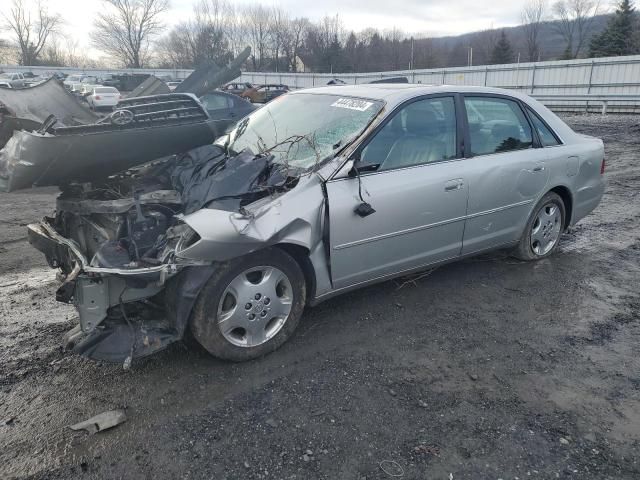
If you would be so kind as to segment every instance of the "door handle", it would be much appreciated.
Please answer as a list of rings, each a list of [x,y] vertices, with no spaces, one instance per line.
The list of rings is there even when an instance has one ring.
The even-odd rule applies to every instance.
[[[541,165],[539,165],[533,168],[533,172],[540,172],[545,170],[545,167]]]
[[[444,191],[453,191],[461,189],[464,185],[463,181],[460,179],[456,180],[452,180],[445,183]]]

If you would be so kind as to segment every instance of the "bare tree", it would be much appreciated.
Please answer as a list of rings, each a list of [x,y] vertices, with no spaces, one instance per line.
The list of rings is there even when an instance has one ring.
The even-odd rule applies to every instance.
[[[233,56],[230,49],[228,36],[232,10],[228,3],[223,0],[200,0],[194,7],[194,14],[193,18],[174,27],[168,36],[159,41],[159,51],[161,58],[161,63],[174,67],[191,68],[206,62],[214,62],[220,64],[226,64]]]
[[[23,65],[35,65],[52,34],[56,33],[62,22],[61,15],[49,13],[48,8],[39,1],[35,5],[35,11],[28,7],[23,0],[14,0],[8,14],[4,15],[5,22],[5,26],[12,34],[19,51],[19,63]]]
[[[541,54],[539,40],[540,32],[547,8],[547,0],[530,0],[524,7],[521,13],[521,21],[525,37],[525,42],[529,61],[539,61]]]
[[[403,31],[394,26],[393,28],[384,32],[384,37],[389,46],[387,54],[387,58],[385,64],[387,65],[386,69],[398,70],[401,66],[402,48],[402,42],[406,37]]]
[[[94,46],[120,61],[125,66],[136,68],[144,66],[149,56],[150,41],[161,32],[163,26],[161,15],[169,9],[169,0],[101,0],[106,10],[98,14],[94,22],[94,29],[91,35],[92,42]]]
[[[297,72],[300,53],[303,48],[305,35],[310,24],[309,20],[305,18],[296,18],[288,22],[287,25],[283,40],[282,49],[288,65],[289,70],[293,72]]]
[[[280,58],[284,52],[284,44],[289,27],[290,19],[287,13],[280,7],[273,7],[271,14],[270,31],[271,47],[274,63],[275,71],[280,71]]]
[[[264,69],[270,51],[272,28],[272,10],[259,4],[246,6],[241,12],[243,21],[242,26],[245,41],[251,48],[251,60],[254,71],[260,71]]]
[[[558,32],[564,39],[566,46],[564,56],[569,59],[577,58],[580,54],[587,40],[592,32],[593,23],[595,16],[599,13],[600,5],[599,0],[560,0],[553,5],[553,11],[556,17],[556,28]]]

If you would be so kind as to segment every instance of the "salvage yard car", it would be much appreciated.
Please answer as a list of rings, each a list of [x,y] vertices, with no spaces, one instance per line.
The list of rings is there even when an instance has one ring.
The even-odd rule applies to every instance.
[[[117,105],[121,98],[121,93],[114,87],[94,86],[86,97],[87,103],[92,110],[96,110],[102,108],[106,108],[111,109]]]
[[[249,98],[251,102],[258,103],[267,103],[276,98],[290,91],[288,86],[280,84],[272,84],[268,85],[263,85],[246,91],[245,97]]]
[[[201,102],[211,118],[218,120],[227,119],[231,125],[258,108],[247,100],[232,94],[218,91],[212,91],[199,98]]]
[[[11,88],[21,88],[25,87],[25,78],[23,74],[18,72],[6,72],[4,73],[0,73],[0,80],[1,82],[9,84]]]
[[[578,134],[536,100],[514,92],[492,88],[380,84],[324,87],[290,93],[245,117],[225,136],[182,154],[167,156],[120,173],[92,172],[68,165],[64,178],[53,177],[61,189],[54,215],[28,227],[29,242],[44,253],[50,266],[61,271],[57,299],[76,305],[80,323],[67,337],[75,351],[98,359],[129,363],[132,359],[148,355],[183,337],[186,329],[213,355],[235,361],[254,359],[275,350],[294,333],[304,309],[343,292],[498,248],[512,248],[515,256],[523,260],[543,260],[555,252],[562,232],[596,208],[603,194],[604,153],[602,140]],[[0,178],[11,176],[10,162],[0,157]]]

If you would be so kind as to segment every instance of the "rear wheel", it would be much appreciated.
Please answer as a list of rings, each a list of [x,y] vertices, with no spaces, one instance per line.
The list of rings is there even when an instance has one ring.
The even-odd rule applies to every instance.
[[[521,260],[530,261],[537,260],[548,257],[554,252],[558,245],[560,237],[564,227],[565,218],[566,214],[564,202],[560,196],[553,192],[548,192],[540,201],[534,209],[532,214],[527,223],[524,234],[514,252],[514,255]]]
[[[195,306],[190,330],[198,342],[214,356],[228,360],[241,361],[257,358],[275,350],[289,338],[297,326],[303,311],[306,299],[306,287],[303,273],[295,260],[279,248],[271,248],[222,263],[203,289]]]

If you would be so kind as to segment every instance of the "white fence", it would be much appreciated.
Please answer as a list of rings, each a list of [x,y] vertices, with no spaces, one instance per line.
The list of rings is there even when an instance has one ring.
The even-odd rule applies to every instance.
[[[293,88],[305,88],[323,85],[335,77],[349,84],[360,84],[388,77],[403,76],[408,78],[410,82],[437,85],[475,85],[514,89],[538,98],[553,109],[566,111],[577,110],[600,110],[603,103],[602,96],[612,96],[607,102],[609,111],[631,112],[640,110],[640,55],[634,56],[497,65],[418,70],[406,70],[386,72],[348,74],[274,73],[244,72],[240,80],[257,84],[284,83]]]
[[[632,56],[498,65],[365,73],[339,73],[329,74],[244,72],[238,80],[259,84],[284,83],[295,89],[324,85],[330,80],[336,78],[350,84],[360,84],[387,77],[406,76],[411,83],[463,85],[479,85],[513,89],[532,95],[553,109],[565,111],[581,110],[600,111],[605,101],[609,111],[630,112],[640,112],[640,55]],[[193,71],[185,69],[96,69],[41,67],[24,67],[0,65],[0,71],[30,71],[39,75],[50,75],[55,72],[92,74],[97,76],[125,73],[145,73],[164,78],[169,77],[177,79],[184,79]]]

